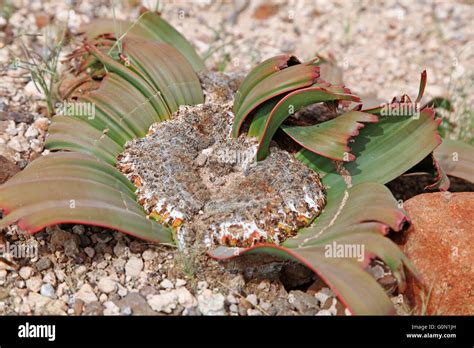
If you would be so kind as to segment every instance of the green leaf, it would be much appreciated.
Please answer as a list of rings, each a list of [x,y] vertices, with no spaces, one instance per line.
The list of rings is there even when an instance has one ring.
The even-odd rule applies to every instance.
[[[104,34],[113,34],[118,39],[122,39],[132,37],[138,37],[143,39],[147,39],[171,45],[181,52],[191,64],[196,72],[200,71],[204,69],[204,63],[190,43],[166,21],[157,14],[152,12],[146,12],[139,17],[136,21],[132,22],[120,20],[106,19],[98,19],[90,22],[82,29],[86,34],[87,41],[90,41]]]
[[[112,176],[111,180],[118,181],[127,187],[131,193],[135,192],[136,188],[123,174],[116,170],[116,168],[110,165],[106,164],[99,160],[95,160],[90,156],[75,152],[59,152],[54,154],[54,156],[45,156],[41,157],[41,161],[33,161],[28,164],[29,170],[34,171],[40,170],[52,167],[56,167],[59,165],[66,165],[72,168],[87,168],[98,171],[106,175]],[[17,176],[21,176],[23,172],[17,174]],[[11,180],[15,180],[16,176],[10,179]],[[61,164],[58,163],[60,157]]]
[[[99,89],[79,98],[79,103],[90,103],[94,108],[94,115],[75,115],[54,117],[46,145],[50,150],[68,150],[84,152],[95,156],[111,164],[115,163],[115,158],[120,152],[125,142],[137,137],[142,137],[146,135],[150,125],[160,120],[159,115],[151,105],[151,101],[123,76],[128,77],[126,68],[120,66],[120,70],[125,69],[121,75],[111,72],[104,78]],[[200,102],[197,96],[203,96],[196,74],[176,57],[174,64],[183,63],[181,67],[184,72],[191,72],[190,84],[195,86],[193,91],[185,81],[183,77],[171,72],[166,81],[167,86],[177,85],[175,91],[182,89],[185,95],[183,102]],[[162,67],[163,71],[179,70],[178,66],[168,69]]]
[[[249,129],[247,136],[256,137],[260,140],[263,135],[263,132],[265,128],[265,125],[271,112],[275,106],[280,101],[280,97],[276,97],[267,101],[261,105],[256,108],[253,114],[253,117]]]
[[[296,157],[311,168],[320,173],[323,183],[327,188],[339,193],[344,191],[347,187],[346,181],[354,185],[365,182],[375,182],[384,184],[394,179],[405,172],[430,154],[441,142],[437,129],[440,120],[434,120],[434,113],[432,109],[425,109],[420,112],[419,117],[407,117],[381,116],[378,123],[368,124],[361,129],[352,146],[352,153],[356,156],[356,160],[344,164],[344,177],[339,172],[333,162],[305,149],[299,151]]]
[[[374,115],[357,111],[352,111],[344,114],[333,119],[316,125],[304,127],[298,126],[294,127],[282,125],[281,127],[290,137],[304,148],[317,154],[334,160],[347,161],[351,161],[355,159],[354,155],[350,153],[351,150],[348,145],[350,139],[359,134],[359,129],[365,126],[362,122],[370,122],[374,123],[378,122],[378,118]]]
[[[278,102],[269,115],[263,128],[259,133],[260,137],[257,153],[257,160],[263,160],[268,154],[270,143],[275,133],[284,121],[287,118],[301,108],[305,106],[321,102],[344,100],[356,101],[359,99],[355,96],[350,94],[339,94],[320,87],[311,87],[307,88],[303,88],[288,94]]]
[[[299,60],[296,57],[288,55],[280,55],[268,59],[259,64],[250,71],[246,76],[235,95],[234,99],[233,110],[235,114],[240,107],[241,101],[245,99],[249,92],[259,83],[271,75],[290,66],[300,64]]]
[[[360,223],[374,221],[382,223],[396,231],[400,230],[407,218],[403,210],[398,207],[398,203],[393,197],[389,189],[384,186],[384,185],[372,182],[367,182],[356,185],[341,193],[327,197],[327,204],[313,226],[299,230],[297,236],[286,241],[284,245],[290,247],[304,246],[316,236],[320,237],[332,232],[333,225],[339,228],[342,226],[348,226]]]
[[[87,48],[96,58],[100,60],[107,70],[115,73],[132,84],[137,89],[143,94],[153,107],[159,116],[161,120],[165,120],[171,118],[171,112],[163,98],[160,92],[156,90],[151,86],[137,74],[124,66],[99,50],[95,46],[88,45]]]
[[[396,244],[379,232],[383,225],[371,223],[364,223],[338,228],[336,233],[333,232],[332,235],[328,236],[323,240],[314,240],[308,243],[308,247],[320,247],[326,250],[334,250],[341,249],[358,251],[362,253],[364,258],[350,257],[345,258],[359,263],[364,267],[368,264],[372,258],[378,257],[390,268],[392,273],[398,281],[399,289],[403,292],[406,288],[405,266],[416,276],[420,276],[412,264]],[[295,250],[305,249],[307,247],[300,247]],[[327,257],[334,257],[334,255],[328,254]]]
[[[160,91],[171,112],[175,112],[180,105],[193,105],[203,103],[204,99],[199,79],[187,59],[177,50],[173,46],[162,43],[151,42],[146,40],[133,38],[128,38],[124,40],[123,48],[125,55],[131,59],[131,66],[145,80],[158,91]]]
[[[421,74],[419,90],[418,95],[415,101],[415,103],[419,103],[423,97],[427,82],[427,73],[425,69]]]
[[[278,95],[289,92],[293,90],[309,86],[315,82],[319,75],[319,68],[313,65],[303,64],[299,64],[277,72],[273,74],[261,81],[253,87],[242,101],[236,113],[232,133],[234,137],[238,136],[241,128],[246,118],[253,110],[266,101]]]
[[[143,208],[136,202],[136,198],[126,178],[113,167],[85,154],[73,153],[59,153],[45,156],[34,161],[32,165],[0,187],[0,208],[4,210],[5,216],[0,222],[0,228],[15,223],[32,234],[48,226],[63,223],[77,223],[101,226],[118,230],[143,239],[155,242],[169,243],[173,242],[171,231],[147,218]]]
[[[85,122],[73,117],[63,116],[55,116],[52,123],[49,128],[47,137],[45,143],[45,147],[51,150],[63,150],[76,151],[89,154],[110,164],[114,164],[116,160],[116,156],[122,151],[122,148],[114,142],[106,135]]]
[[[122,138],[126,134],[129,138],[142,137],[146,135],[151,124],[160,121],[160,117],[155,111],[146,97],[128,81],[115,73],[109,73],[103,80],[99,89],[90,93],[82,98],[94,104],[96,109],[101,111],[105,117],[103,126],[99,127],[100,130],[108,129],[111,131],[114,129],[119,129],[118,133],[122,134]],[[95,119],[87,120],[92,124],[94,124]]]

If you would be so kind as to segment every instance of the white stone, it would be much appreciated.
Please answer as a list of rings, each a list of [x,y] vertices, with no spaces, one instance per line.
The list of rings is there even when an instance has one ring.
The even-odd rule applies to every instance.
[[[229,294],[226,299],[227,299],[227,301],[231,304],[237,304],[238,302],[237,298],[232,294]]]
[[[148,261],[154,260],[157,256],[157,253],[154,251],[150,249],[148,249],[144,251],[142,255],[143,260]]]
[[[332,315],[330,311],[326,310],[324,310],[324,309],[320,311],[315,315],[320,316],[330,316]]]
[[[65,302],[64,302],[60,300],[53,300],[49,302],[48,302],[45,307],[45,314],[52,315],[67,315],[67,312],[68,308]]]
[[[56,297],[55,292],[55,290],[51,284],[47,283],[42,285],[40,291],[41,295],[42,295],[49,298],[54,298]]]
[[[254,306],[256,306],[258,304],[258,300],[256,295],[254,294],[249,294],[246,298],[248,302],[249,302]]]
[[[43,277],[43,281],[44,283],[48,283],[52,285],[52,286],[56,286],[57,282],[57,280],[54,272],[52,271],[48,271]]]
[[[119,242],[114,246],[113,250],[114,254],[119,257],[123,255],[124,255],[126,246],[122,243]]]
[[[247,311],[247,315],[250,316],[260,316],[263,314],[257,309],[248,309]]]
[[[104,269],[108,266],[108,262],[106,260],[104,260],[100,262],[96,265],[97,270],[98,269]]]
[[[38,90],[33,80],[30,80],[24,88],[24,92],[26,96],[36,99],[38,99],[42,98],[42,92]]]
[[[160,284],[161,287],[165,289],[172,289],[174,286],[172,282],[168,279],[164,279]]]
[[[39,135],[39,131],[38,130],[34,125],[30,125],[26,131],[24,135],[27,138],[35,138]]]
[[[16,136],[12,138],[11,138],[7,145],[9,147],[14,150],[18,152],[23,152],[28,150],[29,148],[29,144],[25,138],[21,136]]]
[[[153,295],[148,299],[148,303],[153,310],[160,312],[170,313],[177,307],[178,299],[178,295],[174,292],[165,292],[157,295]]]
[[[262,301],[260,300],[259,306],[261,306],[259,307],[266,311],[270,310],[270,309],[272,306],[272,304],[268,302]]]
[[[31,308],[35,308],[36,312],[46,306],[46,304],[50,302],[52,300],[51,299],[45,296],[38,294],[39,293],[30,292],[27,298],[26,297],[26,302],[30,307]]]
[[[178,288],[179,287],[185,286],[187,282],[185,280],[181,279],[177,278],[179,279],[176,279],[176,284],[174,285]]]
[[[14,121],[13,120],[9,120],[8,123],[8,125],[5,131],[5,133],[13,137],[14,135],[15,137],[18,133],[18,131],[17,129]]]
[[[378,279],[382,278],[385,274],[385,272],[382,266],[378,265],[376,265],[372,267],[369,267],[369,273],[370,273],[375,277],[373,278]]]
[[[181,287],[173,291],[176,293],[178,298],[178,303],[184,307],[187,308],[193,307],[197,305],[197,301],[193,295],[186,288],[182,287]]]
[[[132,314],[132,309],[129,307],[124,307],[120,309],[120,314],[125,315],[127,316]]]
[[[65,289],[69,288],[67,287],[69,286],[65,283],[60,283],[57,288],[56,293],[58,297],[62,297],[64,295]]]
[[[28,127],[26,123],[22,122],[20,123],[19,123],[17,127],[18,131],[18,135],[24,136],[25,132],[27,128]]]
[[[87,267],[83,265],[81,265],[77,267],[74,271],[76,274],[77,275],[81,275],[87,272]]]
[[[48,118],[44,117],[40,117],[42,118],[39,118],[33,123],[35,127],[41,131],[46,132],[49,126],[49,122]]]
[[[29,290],[33,292],[37,292],[41,289],[42,281],[40,277],[38,276],[31,278],[26,281],[26,286]]]
[[[19,273],[20,277],[24,279],[25,280],[29,279],[32,276],[33,272],[33,268],[28,266],[27,266],[20,268]]]
[[[19,313],[23,314],[27,314],[31,313],[31,308],[28,303],[22,303],[19,308]]]
[[[119,288],[117,293],[118,293],[119,296],[124,297],[128,294],[128,292],[127,288],[126,288],[119,284],[117,284],[118,288]]]
[[[116,282],[109,277],[104,277],[100,279],[98,283],[98,287],[100,291],[107,294],[111,293],[115,291],[117,287]]]
[[[328,298],[336,296],[335,295],[331,289],[325,287],[315,294],[316,299],[322,304],[324,304]]]
[[[104,315],[119,315],[120,313],[120,309],[115,303],[111,301],[108,301],[104,303],[105,310],[104,311]]]
[[[95,250],[91,247],[86,247],[84,250],[84,251],[88,257],[93,258],[95,254]]]
[[[133,257],[128,260],[125,266],[126,275],[132,277],[138,277],[143,268],[143,261],[141,258]]]
[[[337,315],[337,307],[336,309],[337,302],[336,298],[332,298],[332,302],[330,308],[327,310],[333,315]]]
[[[37,139],[34,139],[30,140],[30,146],[32,150],[38,153],[40,153],[42,152],[44,147],[43,146],[42,142],[41,142]]]
[[[199,311],[204,315],[225,315],[224,304],[225,298],[222,294],[218,293],[214,293],[208,289],[204,289],[201,294],[197,298]]]
[[[90,284],[86,283],[85,283],[75,295],[75,300],[79,299],[83,301],[85,304],[93,302],[98,301],[98,299],[92,288]]]
[[[203,290],[207,288],[208,287],[208,283],[205,281],[199,281],[197,284],[197,289],[199,290]]]

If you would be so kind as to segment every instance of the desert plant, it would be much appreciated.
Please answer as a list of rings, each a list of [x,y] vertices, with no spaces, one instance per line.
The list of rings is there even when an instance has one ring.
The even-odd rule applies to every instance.
[[[95,71],[75,83],[69,94],[68,106],[61,115],[54,116],[45,144],[49,150],[60,150],[64,152],[51,154],[32,163],[21,174],[2,186],[0,204],[6,215],[1,221],[0,227],[16,222],[27,231],[33,233],[49,225],[68,221],[109,227],[154,242],[172,243],[171,230],[148,219],[141,206],[136,203],[133,185],[113,165],[126,142],[134,138],[144,136],[151,124],[167,119],[181,105],[203,103],[203,96],[199,80],[188,58],[182,55],[175,46],[157,41],[155,37],[151,41],[131,34],[122,39],[123,52],[130,60],[124,61],[119,57],[113,58],[106,53],[115,39],[110,33],[107,43],[95,40],[89,41],[72,56],[84,55],[84,61],[94,59]],[[192,47],[178,33],[157,15],[145,13],[141,18],[149,20],[147,30],[157,34],[165,27],[167,40],[180,47]],[[85,103],[93,105],[93,113],[81,114],[82,109],[74,107]],[[97,90],[95,81],[98,71],[108,71]],[[89,28],[94,31],[98,26],[105,26],[106,33],[109,22],[100,21]],[[31,194],[18,194],[24,189]],[[194,51],[190,56],[197,57]],[[86,85],[94,86],[90,90]],[[156,62],[161,63],[158,68]]]
[[[263,253],[303,263],[315,272],[332,288],[353,314],[386,314],[394,311],[391,301],[378,284],[364,269],[372,258],[379,257],[389,266],[403,290],[405,277],[404,266],[417,275],[410,262],[395,244],[385,237],[389,230],[399,231],[408,218],[384,184],[400,175],[431,154],[441,142],[437,132],[438,123],[431,108],[419,110],[415,107],[422,97],[426,82],[426,74],[422,75],[419,94],[414,104],[407,95],[386,105],[368,109],[363,109],[363,102],[346,87],[323,80],[320,75],[321,68],[327,72],[328,62],[319,58],[302,64],[296,57],[282,55],[271,58],[260,64],[248,74],[236,94],[233,109],[235,115],[232,134],[235,138],[248,126],[247,135],[259,138],[257,159],[261,161],[271,152],[271,141],[279,134],[291,144],[295,157],[320,175],[326,190],[326,206],[313,224],[279,245],[271,241],[246,248],[219,246],[208,253],[215,258],[226,259],[246,253]],[[66,92],[71,103],[89,103],[95,105],[94,114],[84,115],[76,113],[54,116],[46,143],[47,148],[57,151],[33,162],[23,171],[0,188],[0,206],[6,215],[0,222],[0,228],[16,222],[24,229],[33,234],[46,226],[61,223],[81,223],[108,227],[151,241],[175,245],[175,227],[162,225],[150,219],[137,201],[135,190],[139,182],[130,183],[114,166],[127,141],[146,135],[151,124],[169,119],[179,106],[204,103],[203,92],[196,72],[204,68],[202,61],[188,42],[157,14],[146,11],[135,23],[121,22],[119,32],[112,20],[92,23],[87,31],[85,44],[72,55],[83,60],[77,71],[82,75]],[[367,251],[362,259],[351,257],[327,257],[325,250],[334,243],[343,246],[362,245]],[[322,104],[325,109],[324,119],[290,120],[298,111],[315,104]],[[386,110],[399,116],[383,116]],[[116,42],[120,42],[120,50],[116,51]]]

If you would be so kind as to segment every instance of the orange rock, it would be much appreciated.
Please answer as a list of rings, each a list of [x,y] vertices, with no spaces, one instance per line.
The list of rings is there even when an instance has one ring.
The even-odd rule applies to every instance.
[[[420,313],[424,303],[427,307],[425,314],[434,315],[474,315],[474,193],[470,192],[455,193],[445,192],[443,193],[429,193],[416,196],[405,202],[404,207],[412,220],[412,225],[407,232],[402,248],[421,274],[425,288],[424,292],[411,278],[408,285],[408,295],[416,306],[415,313]],[[428,293],[431,287],[430,297],[423,299],[423,295]]]
[[[43,14],[38,14],[35,16],[36,26],[40,29],[44,27],[49,23],[49,19],[47,15]]]
[[[275,15],[278,11],[279,7],[277,4],[268,3],[260,5],[255,11],[253,15],[255,17],[254,18],[262,20],[267,19]]]

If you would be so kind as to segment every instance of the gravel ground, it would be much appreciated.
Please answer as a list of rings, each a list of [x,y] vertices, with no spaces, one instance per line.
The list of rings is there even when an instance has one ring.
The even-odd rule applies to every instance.
[[[474,16],[473,5],[468,1],[386,1],[377,5],[370,1],[275,1],[271,3],[259,1],[204,1],[161,1],[161,10],[164,16],[193,42],[202,55],[211,53],[205,64],[213,70],[245,71],[258,61],[282,52],[294,53],[302,59],[308,59],[316,53],[333,54],[344,72],[345,82],[355,93],[385,99],[404,93],[416,96],[419,73],[424,69],[428,70],[427,98],[441,95],[452,96],[455,110],[449,117],[458,124],[452,135],[458,137],[469,137],[469,121],[465,115],[472,111],[474,97],[469,92],[473,79],[474,48],[472,44]],[[0,259],[0,314],[68,314],[72,315],[191,314],[267,315],[284,314],[312,314],[325,315],[348,314],[326,285],[296,266],[276,264],[269,261],[267,269],[279,267],[279,279],[262,279],[257,270],[232,263],[224,265],[206,259],[206,274],[189,262],[189,257],[167,248],[148,244],[102,228],[73,225],[48,228],[32,237],[15,227],[6,228],[0,235],[0,245],[26,245],[39,251],[34,258]],[[0,155],[22,168],[29,162],[44,153],[43,144],[49,121],[46,117],[46,105],[25,70],[12,68],[13,58],[22,56],[19,33],[31,34],[43,32],[48,28],[67,23],[70,41],[61,54],[64,58],[79,42],[75,36],[80,26],[97,17],[112,17],[112,7],[108,1],[80,1],[71,3],[62,1],[16,1],[0,10],[0,65],[4,68],[0,75]],[[381,264],[375,262],[370,270],[391,295],[400,314],[409,313],[402,295],[397,294],[394,279]],[[131,19],[138,17],[138,1],[131,1],[116,5],[116,18]],[[43,37],[23,36],[26,45],[39,51],[44,44]],[[301,278],[292,279],[299,271]]]

